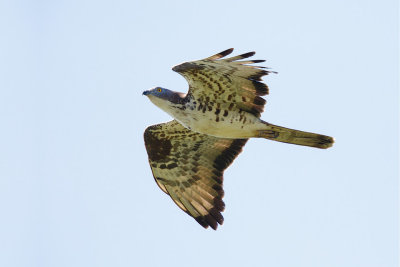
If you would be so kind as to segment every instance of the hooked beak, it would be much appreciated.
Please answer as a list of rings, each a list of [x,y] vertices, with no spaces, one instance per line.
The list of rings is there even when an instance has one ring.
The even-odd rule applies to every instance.
[[[150,91],[148,89],[146,92],[145,90],[142,94],[142,95],[146,95],[150,94]]]

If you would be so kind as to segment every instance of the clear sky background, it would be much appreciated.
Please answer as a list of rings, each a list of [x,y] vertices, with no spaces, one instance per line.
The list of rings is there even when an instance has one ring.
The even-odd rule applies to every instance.
[[[258,1],[60,1],[0,1],[0,266],[54,267],[105,266],[223,266],[398,267],[399,207],[398,199],[399,125],[399,52],[398,1],[314,0]],[[149,125],[167,121],[171,118],[155,106],[141,92],[157,85],[185,93],[187,86],[184,78],[170,70],[174,64],[204,58],[231,47],[238,53],[257,51],[255,59],[267,59],[265,65],[280,73],[264,78],[270,89],[263,120],[283,126],[330,135],[337,139],[334,147],[326,151],[262,140],[249,140],[243,152],[225,173],[225,223],[216,231],[204,229],[175,205],[157,186],[152,177],[143,141],[143,131]]]

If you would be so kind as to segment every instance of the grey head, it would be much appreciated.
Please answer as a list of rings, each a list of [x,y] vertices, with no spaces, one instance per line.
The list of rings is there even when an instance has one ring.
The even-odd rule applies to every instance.
[[[149,90],[144,91],[142,95],[146,95],[153,102],[155,101],[154,100],[158,102],[163,100],[166,101],[170,102],[174,104],[183,104],[183,99],[185,98],[185,94],[173,91],[165,88],[160,87],[156,87]]]

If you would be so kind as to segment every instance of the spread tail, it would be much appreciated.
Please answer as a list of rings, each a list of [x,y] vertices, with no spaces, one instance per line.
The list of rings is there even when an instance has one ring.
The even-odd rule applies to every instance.
[[[334,138],[327,136],[318,134],[291,129],[286,128],[279,126],[267,123],[265,123],[267,127],[265,130],[258,130],[258,137],[264,138],[276,141],[293,144],[312,147],[320,148],[324,149],[328,148],[332,146],[334,142]]]

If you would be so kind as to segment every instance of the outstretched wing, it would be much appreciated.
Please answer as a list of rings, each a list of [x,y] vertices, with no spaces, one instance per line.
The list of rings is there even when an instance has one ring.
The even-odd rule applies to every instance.
[[[226,139],[214,137],[194,132],[185,128],[174,120],[169,122],[151,126],[146,129],[144,135],[145,144],[149,158],[149,162],[156,182],[163,191],[168,194],[179,207],[195,219],[200,224],[206,228],[210,226],[215,230],[218,225],[223,223],[223,217],[221,213],[224,209],[224,203],[222,199],[224,193],[223,188],[223,172],[233,161],[240,152],[248,139]]]
[[[266,60],[253,60],[239,61],[252,56],[256,53],[251,52],[229,58],[221,59],[232,52],[232,48],[202,60],[187,62],[173,67],[173,70],[185,77],[189,84],[189,90],[187,98],[192,98],[201,105],[212,105],[217,104],[218,108],[233,111],[237,111],[244,110],[253,114],[259,118],[263,110],[266,102],[261,96],[268,94],[268,89],[267,85],[261,82],[261,78],[271,72],[262,67],[248,64],[264,62]]]

